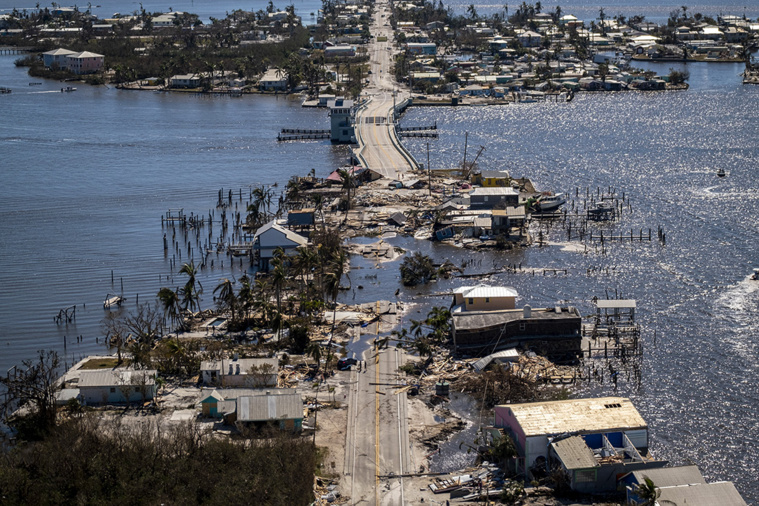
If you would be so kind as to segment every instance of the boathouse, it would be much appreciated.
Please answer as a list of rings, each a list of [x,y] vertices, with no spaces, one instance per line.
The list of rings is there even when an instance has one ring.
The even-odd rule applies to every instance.
[[[574,476],[574,481],[581,489],[583,480],[593,483],[614,483],[612,490],[616,490],[616,474],[607,474],[607,470],[601,471],[601,460],[606,456],[614,456],[619,463],[663,467],[665,462],[654,465],[655,461],[648,456],[648,426],[629,399],[618,397],[606,397],[500,405],[495,407],[494,426],[506,430],[514,442],[517,450],[516,470],[528,478],[546,471],[549,465],[549,452],[563,463],[564,470],[578,471]],[[567,438],[572,436],[583,436],[567,442]],[[632,466],[628,471],[640,469]]]

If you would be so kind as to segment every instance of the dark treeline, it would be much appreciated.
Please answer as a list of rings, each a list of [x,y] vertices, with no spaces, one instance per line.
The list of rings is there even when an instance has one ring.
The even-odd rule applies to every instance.
[[[59,425],[44,441],[21,444],[0,455],[0,504],[18,505],[31,504],[226,504],[306,505],[313,501],[313,486],[316,452],[309,440],[277,434],[268,439],[236,440],[214,437],[189,424],[166,432],[140,418],[131,418],[139,428],[113,420],[84,416]]]

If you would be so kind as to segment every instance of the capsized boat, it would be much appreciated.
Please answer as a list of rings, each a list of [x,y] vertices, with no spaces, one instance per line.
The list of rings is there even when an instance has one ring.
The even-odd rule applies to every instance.
[[[104,309],[110,309],[113,307],[117,307],[121,306],[121,305],[124,300],[124,298],[118,295],[107,294],[104,301],[103,305]]]

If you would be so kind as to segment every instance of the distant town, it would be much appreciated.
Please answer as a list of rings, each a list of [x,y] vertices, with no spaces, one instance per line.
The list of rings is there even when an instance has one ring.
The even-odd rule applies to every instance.
[[[522,175],[478,166],[479,153],[465,145],[463,161],[436,170],[416,160],[403,145],[404,136],[436,136],[437,125],[398,126],[398,118],[409,105],[461,106],[572,100],[578,92],[687,91],[688,72],[672,69],[666,75],[635,69],[635,62],[745,62],[745,81],[751,83],[756,69],[751,56],[759,41],[759,21],[674,10],[665,26],[600,11],[597,20],[581,20],[557,7],[549,13],[527,2],[489,17],[480,16],[472,4],[464,16],[454,16],[441,2],[327,1],[306,25],[291,6],[250,12],[240,10],[204,25],[194,13],[140,11],[101,20],[77,8],[49,7],[0,15],[0,43],[20,55],[15,64],[29,69],[30,78],[65,81],[61,91],[77,91],[70,83],[116,86],[124,90],[229,95],[231,101],[248,94],[302,94],[303,105],[330,109],[330,129],[283,128],[278,142],[325,140],[354,145],[350,163],[323,177],[311,172],[275,184],[220,191],[206,216],[168,209],[160,219],[164,255],[173,270],[158,274],[164,287],[129,307],[122,293],[109,293],[103,301],[103,335],[109,351],[71,364],[46,350],[0,376],[3,393],[1,491],[8,503],[119,503],[123,502],[269,504],[511,504],[746,505],[732,481],[707,481],[696,463],[678,467],[653,452],[651,429],[630,398],[616,395],[576,398],[582,386],[641,384],[643,343],[650,339],[636,300],[615,294],[584,294],[590,315],[567,301],[540,308],[536,296],[493,281],[493,275],[566,276],[566,269],[529,267],[520,263],[482,265],[481,251],[521,251],[546,245],[549,228],[561,230],[569,250],[602,253],[611,242],[663,249],[668,232],[660,227],[610,233],[605,224],[626,225],[633,208],[629,196],[617,188],[575,188],[564,194]],[[435,472],[431,464],[452,436],[468,428],[451,400],[468,399],[481,421],[470,439],[452,452],[473,455],[469,464],[454,472]],[[362,262],[398,275],[400,286],[392,297],[353,305],[345,295],[373,289],[351,280],[351,267]],[[456,263],[389,244],[400,235],[414,242],[430,241],[469,253]],[[198,274],[215,261],[244,266],[244,274],[203,288]],[[457,281],[454,289],[428,294],[434,303],[419,303],[416,290],[442,279]],[[57,326],[77,318],[75,305],[53,316]]]

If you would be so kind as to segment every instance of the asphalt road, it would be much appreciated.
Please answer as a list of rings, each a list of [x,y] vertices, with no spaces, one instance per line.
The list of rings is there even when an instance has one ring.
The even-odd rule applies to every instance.
[[[400,149],[394,126],[394,104],[403,101],[410,94],[404,89],[399,89],[394,81],[391,71],[394,51],[393,44],[393,33],[388,21],[390,14],[389,4],[386,0],[375,4],[375,12],[370,31],[375,37],[369,45],[370,67],[369,84],[362,93],[362,98],[368,98],[369,102],[356,113],[356,133],[359,144],[357,151],[369,169],[391,179],[402,179],[404,173],[412,169],[411,161],[406,158]],[[380,42],[376,39],[386,37],[387,41]]]
[[[351,505],[395,505],[404,504],[403,489],[403,479],[389,476],[397,476],[410,472],[406,393],[396,393],[400,380],[398,366],[403,362],[404,351],[392,348],[379,351],[370,348],[364,355],[366,366],[360,373],[355,367],[351,374],[348,425],[346,438],[344,479],[351,497]]]

